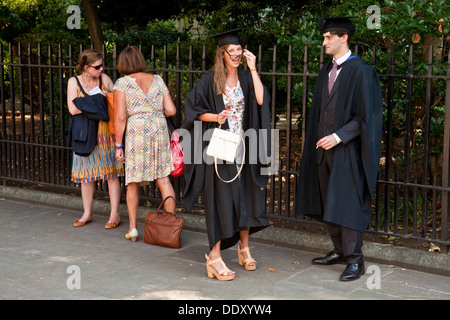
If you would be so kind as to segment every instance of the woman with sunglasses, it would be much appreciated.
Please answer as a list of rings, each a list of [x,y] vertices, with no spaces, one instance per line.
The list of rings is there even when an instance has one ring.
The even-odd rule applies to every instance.
[[[99,121],[97,136],[97,143],[93,151],[87,156],[83,156],[73,153],[72,175],[72,181],[81,184],[81,192],[84,210],[82,217],[76,219],[73,224],[74,227],[81,227],[92,221],[93,217],[92,212],[92,207],[96,181],[99,180],[107,180],[111,206],[111,210],[109,219],[105,226],[106,229],[111,229],[117,227],[121,221],[118,209],[120,202],[121,193],[119,177],[124,175],[124,168],[115,158],[115,144],[114,137],[109,129],[108,122],[103,121]],[[75,115],[83,113],[72,103],[75,98],[98,94],[106,95],[106,92],[113,91],[113,85],[112,81],[106,74],[102,73],[103,69],[103,61],[101,53],[88,49],[81,52],[78,58],[76,68],[81,74],[77,76],[70,78],[68,82],[67,97],[68,108],[71,115]]]
[[[247,270],[255,270],[257,263],[250,253],[249,246],[249,235],[268,226],[269,222],[267,217],[263,190],[266,186],[268,177],[261,174],[261,168],[264,164],[259,157],[257,163],[250,163],[249,154],[255,152],[259,139],[260,129],[266,129],[270,138],[270,111],[269,104],[270,96],[261,81],[255,67],[256,59],[255,55],[241,46],[238,34],[243,29],[236,29],[214,36],[219,41],[214,66],[195,86],[188,96],[185,106],[185,121],[181,127],[190,131],[191,137],[191,153],[194,159],[199,144],[205,151],[208,142],[195,140],[195,128],[202,127],[202,138],[206,131],[219,127],[244,135],[247,131],[253,131],[258,139],[256,143],[245,141],[245,152],[238,152],[236,162],[216,165],[220,176],[224,180],[231,180],[243,166],[239,178],[229,183],[225,183],[216,174],[214,162],[204,159],[199,163],[195,159],[185,160],[185,188],[182,200],[188,210],[197,202],[200,192],[204,203],[210,253],[205,256],[208,277],[231,281],[235,276],[235,272],[228,269],[221,257],[221,250],[229,248],[240,242],[237,249],[239,263]],[[238,68],[243,60],[246,60],[249,71]],[[200,120],[201,126],[195,125]]]

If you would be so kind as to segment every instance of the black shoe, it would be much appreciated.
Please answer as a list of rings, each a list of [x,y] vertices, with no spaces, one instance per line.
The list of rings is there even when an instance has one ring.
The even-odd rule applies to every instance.
[[[325,257],[314,258],[312,261],[312,263],[316,264],[325,265],[330,265],[344,262],[345,260],[344,256],[342,254],[338,254],[333,251],[324,256]]]
[[[365,271],[364,263],[359,263],[355,264],[347,264],[347,266],[343,273],[341,275],[339,279],[339,280],[344,281],[350,281],[358,279],[363,275],[364,275]]]

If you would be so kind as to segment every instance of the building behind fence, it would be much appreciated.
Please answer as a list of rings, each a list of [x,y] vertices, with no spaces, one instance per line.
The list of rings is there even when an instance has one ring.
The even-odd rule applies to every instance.
[[[409,46],[408,61],[398,61],[393,46],[388,54],[388,59],[379,60],[373,48],[369,61],[378,71],[382,85],[384,105],[383,149],[369,232],[391,236],[431,241],[447,251],[450,245],[449,232],[450,105],[450,49],[440,48],[440,68],[436,68],[436,50],[429,48],[424,70],[418,70],[413,46]],[[75,61],[82,47],[74,47],[10,44],[6,47],[0,44],[0,179],[6,184],[10,183],[49,187],[55,190],[79,192],[79,186],[71,181],[72,150],[67,141],[68,111],[66,100],[67,80],[75,74]],[[271,218],[283,221],[283,225],[317,223],[304,216],[295,216],[294,198],[302,149],[302,137],[318,70],[327,60],[322,51],[313,55],[306,46],[299,54],[293,47],[264,49],[260,46],[258,50],[258,72],[271,93],[272,127],[280,130],[280,164],[278,172],[270,178],[266,192],[267,210]],[[184,98],[211,64],[205,47],[171,48],[142,47],[149,61],[149,72],[160,74],[168,85],[177,109],[176,124],[182,123]],[[109,53],[105,52],[105,71],[114,81],[120,76],[116,69],[117,51],[115,47]],[[142,200],[159,202],[161,197],[155,183],[141,189]],[[183,178],[172,178],[179,201],[183,188]],[[99,181],[97,187],[100,193],[106,191],[107,185]],[[200,198],[197,208],[201,211],[202,203]],[[269,63],[261,59],[270,55]],[[386,67],[379,71],[381,64]]]

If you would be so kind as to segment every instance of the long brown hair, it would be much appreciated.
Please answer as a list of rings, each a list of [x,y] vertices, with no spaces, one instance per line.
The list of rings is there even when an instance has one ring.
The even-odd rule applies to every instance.
[[[223,54],[226,52],[227,46],[222,46],[216,50],[215,61],[215,62],[211,70],[215,71],[214,80],[215,85],[217,92],[217,94],[223,94],[225,91],[226,83],[226,79],[228,74],[228,70],[225,67],[223,59]]]

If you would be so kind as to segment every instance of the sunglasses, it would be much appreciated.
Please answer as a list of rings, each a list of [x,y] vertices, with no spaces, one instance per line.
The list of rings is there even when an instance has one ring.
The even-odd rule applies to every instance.
[[[225,48],[226,53],[230,56],[231,59],[240,58],[241,58],[243,54],[242,51],[243,50],[237,50],[241,52],[240,54],[230,54]]]
[[[95,66],[89,66],[97,70],[100,70],[98,69],[102,68],[103,65],[102,64]]]

